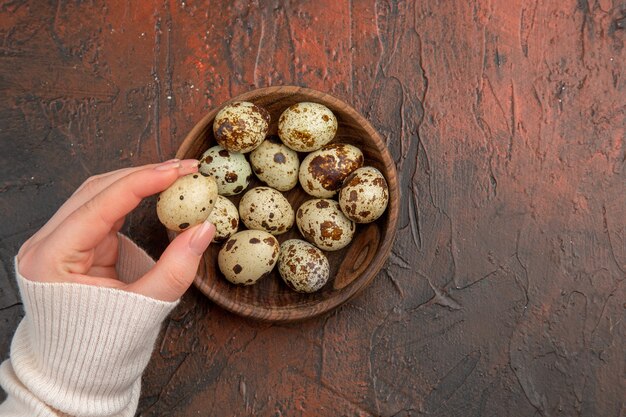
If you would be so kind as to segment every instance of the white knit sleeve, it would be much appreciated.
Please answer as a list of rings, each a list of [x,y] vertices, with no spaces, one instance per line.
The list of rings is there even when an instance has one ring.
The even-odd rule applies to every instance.
[[[139,399],[141,375],[148,362],[162,322],[177,303],[161,301],[121,290],[78,284],[32,282],[19,275],[16,261],[16,276],[24,307],[25,315],[14,336],[11,346],[10,359],[0,365],[0,384],[8,394],[7,400],[0,405],[0,417],[67,416],[133,416]],[[120,236],[120,256],[118,262],[118,275],[126,282],[132,282],[145,273],[154,263],[149,256],[125,237]]]

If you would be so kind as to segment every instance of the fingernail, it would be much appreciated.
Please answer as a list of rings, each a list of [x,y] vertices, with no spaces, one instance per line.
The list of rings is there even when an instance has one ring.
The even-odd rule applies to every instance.
[[[177,169],[181,167],[181,162],[177,160],[173,160],[175,161],[167,161],[155,167],[154,169],[158,171],[164,171],[173,169]]]
[[[161,162],[156,166],[159,166],[169,164],[175,162],[180,162],[180,159],[176,158],[172,158],[174,159],[171,159]]]
[[[202,256],[205,251],[211,242],[213,238],[215,230],[215,226],[209,221],[205,221],[197,230],[195,230],[192,236],[189,241],[189,248],[191,252],[198,256]]]
[[[200,165],[200,161],[196,159],[186,159],[181,161],[181,166],[184,168],[192,167],[196,167]]]
[[[183,175],[187,174],[194,173],[197,171],[199,165],[199,161],[194,159],[189,159],[181,161],[180,173]]]

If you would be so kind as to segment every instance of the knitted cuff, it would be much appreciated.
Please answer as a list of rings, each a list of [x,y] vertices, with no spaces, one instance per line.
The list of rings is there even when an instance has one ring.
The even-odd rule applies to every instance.
[[[138,401],[141,375],[148,362],[162,322],[177,303],[161,301],[121,290],[68,283],[45,283],[29,281],[19,274],[16,261],[16,274],[19,288],[24,303],[25,317],[18,327],[11,346],[11,365],[19,381],[36,397],[54,409],[71,415],[90,416],[133,415]],[[120,238],[120,251],[119,274],[125,282],[133,281],[143,274],[153,263],[144,252],[125,238]]]

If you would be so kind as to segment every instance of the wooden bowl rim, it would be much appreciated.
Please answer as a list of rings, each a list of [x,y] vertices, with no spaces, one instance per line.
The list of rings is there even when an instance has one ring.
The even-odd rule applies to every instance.
[[[326,313],[338,307],[353,298],[369,285],[381,270],[391,251],[395,238],[399,206],[399,192],[395,164],[387,147],[381,137],[368,120],[343,100],[320,91],[298,86],[275,86],[250,90],[224,102],[207,113],[191,130],[180,145],[176,154],[176,158],[184,158],[191,145],[223,106],[234,101],[254,101],[255,97],[279,93],[283,95],[296,94],[306,95],[312,101],[316,100],[340,109],[358,122],[368,133],[374,142],[384,164],[390,169],[386,177],[389,190],[389,201],[387,209],[388,225],[380,239],[378,250],[365,270],[347,286],[339,290],[332,296],[316,303],[299,306],[262,306],[245,304],[233,300],[204,282],[204,275],[197,273],[193,284],[207,297],[221,307],[240,316],[262,321],[279,322],[293,322],[312,318]],[[204,271],[203,267],[198,271]]]

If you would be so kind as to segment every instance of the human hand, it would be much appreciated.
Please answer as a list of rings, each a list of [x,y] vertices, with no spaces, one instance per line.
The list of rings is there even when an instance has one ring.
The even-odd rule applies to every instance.
[[[18,253],[18,265],[21,275],[32,281],[78,283],[126,290],[164,301],[175,301],[187,290],[193,280],[201,257],[213,238],[215,227],[206,221],[179,234],[170,244],[154,267],[137,281],[127,284],[117,279],[116,266],[118,251],[118,233],[124,222],[125,216],[137,206],[143,198],[164,190],[180,177],[198,171],[198,160],[172,160],[163,163],[123,169],[91,177],[85,181],[42,228],[23,244]]]

